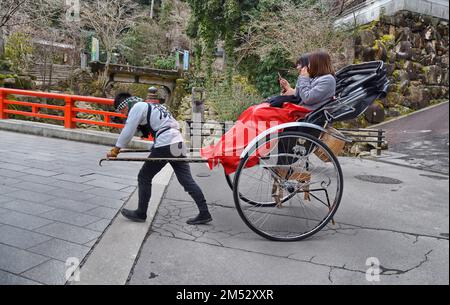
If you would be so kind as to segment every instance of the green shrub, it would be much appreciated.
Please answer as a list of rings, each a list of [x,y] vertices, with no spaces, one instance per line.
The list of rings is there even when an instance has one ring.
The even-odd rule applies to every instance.
[[[9,60],[10,64],[10,69],[14,72],[20,73],[27,70],[32,63],[33,45],[32,45],[30,36],[24,33],[17,32],[10,35],[5,46],[5,57]]]
[[[151,66],[157,69],[172,70],[175,68],[175,60],[174,56],[168,56],[166,57],[158,57],[152,61]]]
[[[287,55],[281,49],[275,49],[266,57],[261,59],[255,56],[250,57],[243,61],[239,69],[242,73],[246,75],[255,86],[258,91],[263,97],[267,97],[279,94],[281,89],[278,80],[278,73],[279,73],[290,82],[291,86],[295,88],[295,83],[298,76],[293,74],[290,69],[293,69],[293,64],[289,60]]]
[[[219,121],[236,121],[240,114],[249,107],[262,102],[262,98],[258,93],[255,87],[249,84],[248,78],[238,75],[233,77],[232,87],[230,91],[225,80],[220,80],[207,91],[207,101],[217,113]]]

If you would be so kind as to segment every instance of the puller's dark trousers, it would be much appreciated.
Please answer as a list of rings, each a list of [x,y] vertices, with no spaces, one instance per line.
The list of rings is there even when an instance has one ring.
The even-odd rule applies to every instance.
[[[146,161],[143,165],[138,175],[138,191],[139,197],[138,212],[144,215],[146,214],[151,196],[152,179],[169,161],[163,161]],[[194,180],[192,176],[189,164],[186,162],[170,161],[169,162],[172,167],[179,182],[194,200],[200,212],[206,212],[208,209],[204,195],[200,188]],[[154,148],[152,148],[149,158],[186,158],[186,150],[184,143],[180,142],[175,144]]]

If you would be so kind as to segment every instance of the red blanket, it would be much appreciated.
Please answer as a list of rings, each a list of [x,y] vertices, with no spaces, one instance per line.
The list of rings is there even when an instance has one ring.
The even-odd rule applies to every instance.
[[[271,107],[269,103],[263,103],[258,105],[252,106],[243,112],[234,126],[225,134],[221,138],[216,144],[201,149],[201,156],[208,160],[209,167],[211,169],[221,163],[224,168],[226,173],[229,174],[235,172],[240,161],[240,155],[250,141],[252,141],[257,135],[271,127],[285,123],[296,121],[305,117],[311,110],[291,103],[284,103],[282,108]],[[255,157],[247,162],[246,167],[255,166],[258,162],[258,158]]]

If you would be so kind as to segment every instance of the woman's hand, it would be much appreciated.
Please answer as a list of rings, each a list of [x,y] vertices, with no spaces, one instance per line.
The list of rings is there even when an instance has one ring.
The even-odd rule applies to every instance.
[[[302,68],[300,72],[300,76],[308,77],[310,76],[308,72],[308,67],[306,66]]]
[[[292,89],[289,83],[286,79],[282,78],[280,78],[279,81],[281,87],[283,92],[285,92],[290,89]]]
[[[292,88],[289,88],[283,92],[282,95],[295,95],[296,90]]]

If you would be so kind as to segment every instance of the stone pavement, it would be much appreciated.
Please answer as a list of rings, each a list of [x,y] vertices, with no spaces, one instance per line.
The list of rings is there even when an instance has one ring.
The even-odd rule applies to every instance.
[[[98,167],[98,160],[105,155],[110,147],[42,137],[4,131],[0,131],[0,284],[65,284],[66,262],[68,258],[73,257],[82,262],[124,203],[135,189],[137,182],[136,177],[141,164],[137,163],[111,163],[103,167]]]
[[[337,225],[328,224],[328,230],[324,230],[306,240],[286,243],[266,240],[252,232],[241,220],[235,208],[231,192],[225,181],[222,170],[215,170],[208,177],[209,169],[204,165],[193,165],[196,179],[204,191],[214,219],[210,225],[196,226],[186,225],[185,220],[196,213],[195,205],[173,177],[132,273],[129,284],[304,284],[449,284],[449,203],[448,176],[390,164],[352,158],[340,158],[344,176],[344,195],[335,218]],[[401,180],[400,184],[382,184],[359,180],[358,175],[376,175]],[[380,281],[368,282],[365,277],[372,257],[380,263]]]

